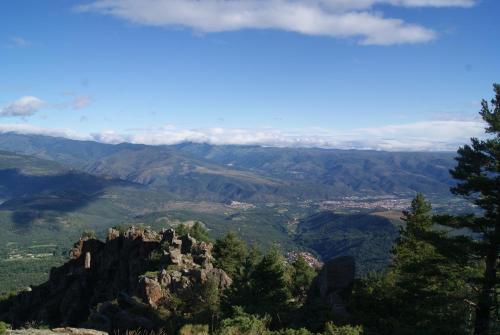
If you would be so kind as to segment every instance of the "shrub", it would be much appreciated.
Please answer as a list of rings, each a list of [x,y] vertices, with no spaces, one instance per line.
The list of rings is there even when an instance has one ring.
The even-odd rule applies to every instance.
[[[116,230],[121,234],[123,235],[127,232],[128,228],[128,227],[122,224],[119,224],[112,227],[112,228]]]
[[[209,326],[207,325],[197,325],[187,324],[182,327],[179,332],[179,335],[209,335]]]
[[[260,317],[250,314],[245,313],[241,307],[238,306],[234,308],[234,316],[228,319],[224,319],[221,323],[221,327],[217,333],[219,335],[259,335],[268,334],[267,326],[270,320],[269,317]]]
[[[84,238],[91,239],[95,239],[97,235],[96,235],[95,231],[92,230],[88,230],[83,232],[81,237]]]
[[[337,326],[330,322],[326,324],[324,335],[359,335],[363,333],[363,331],[362,327],[358,326]]]
[[[286,329],[273,332],[269,333],[271,335],[271,334],[274,335],[315,335],[315,334],[304,328],[300,328],[302,329]]]
[[[1,335],[5,334],[8,329],[10,329],[10,325],[9,325],[4,322],[0,321],[0,335]]]

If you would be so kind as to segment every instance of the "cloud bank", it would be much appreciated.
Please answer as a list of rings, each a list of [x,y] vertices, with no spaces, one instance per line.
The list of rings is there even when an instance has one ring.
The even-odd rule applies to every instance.
[[[24,96],[8,104],[4,107],[0,109],[0,116],[7,117],[26,117],[31,116],[47,105],[45,101],[33,96]]]
[[[49,103],[35,96],[25,96],[21,97],[16,100],[9,103],[5,106],[0,108],[0,117],[17,117],[26,118],[32,116],[43,109],[52,109],[57,110],[70,109],[79,110],[88,107],[92,102],[92,97],[85,95],[76,95],[72,94],[73,96],[72,100],[61,103]]]
[[[138,24],[153,26],[175,26],[186,27],[198,32],[207,33],[233,31],[244,29],[276,29],[308,35],[326,36],[340,38],[355,37],[362,45],[388,45],[408,43],[421,43],[433,40],[436,36],[436,32],[420,25],[406,22],[401,19],[384,17],[379,10],[379,5],[387,5],[409,7],[470,7],[474,5],[475,0],[202,0],[94,0],[89,3],[76,7],[79,12],[92,12],[117,17]]]
[[[0,133],[12,132],[26,134],[37,134],[69,138],[79,140],[89,140],[113,144],[126,142],[130,143],[155,145],[174,144],[185,142],[205,143],[217,145],[231,144],[236,145],[255,145],[279,147],[308,147],[373,150],[400,151],[455,151],[459,146],[469,142],[470,137],[484,137],[484,124],[476,120],[447,120],[445,121],[430,121],[370,128],[363,128],[345,131],[318,128],[298,130],[281,130],[269,128],[261,129],[229,128],[213,128],[185,129],[169,126],[147,129],[136,129],[120,132],[110,130],[92,133],[80,133],[67,129],[47,129],[25,124],[0,125]]]

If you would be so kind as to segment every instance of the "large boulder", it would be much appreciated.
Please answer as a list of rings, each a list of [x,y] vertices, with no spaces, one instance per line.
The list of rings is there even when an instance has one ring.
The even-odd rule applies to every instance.
[[[137,292],[139,297],[140,297],[152,307],[156,309],[158,305],[165,296],[165,292],[160,284],[156,279],[150,278],[146,276],[142,276],[139,280]]]
[[[232,284],[232,279],[221,269],[215,268],[211,268],[209,269],[205,269],[201,270],[201,276],[200,274],[201,283],[203,284],[207,282],[208,281],[214,281],[218,286],[219,290],[223,290],[227,288]]]
[[[348,315],[346,308],[346,301],[350,296],[355,277],[355,261],[353,257],[349,256],[343,256],[332,259],[325,263],[317,279],[318,289],[323,300],[330,306],[332,313],[343,316]]]

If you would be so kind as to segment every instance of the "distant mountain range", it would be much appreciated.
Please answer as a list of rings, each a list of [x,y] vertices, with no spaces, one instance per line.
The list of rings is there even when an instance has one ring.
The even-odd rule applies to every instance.
[[[34,135],[9,134],[0,134],[0,149],[56,162],[63,166],[94,175],[140,184],[192,200],[205,200],[223,202],[234,200],[259,202],[270,201],[321,200],[354,195],[411,195],[417,192],[446,195],[452,183],[448,170],[454,166],[454,153],[392,152],[303,148],[278,148],[251,146],[219,146],[189,143],[166,146],[152,146],[128,144],[114,145]]]
[[[400,213],[394,212],[389,216],[379,215],[373,210],[331,212],[322,207],[322,201],[352,196],[366,197],[391,196],[408,199],[418,192],[446,201],[450,198],[449,187],[453,183],[447,171],[454,166],[453,153],[415,153],[341,150],[276,148],[252,146],[219,146],[189,143],[167,146],[153,146],[126,144],[114,145],[42,136],[0,133],[0,260],[0,293],[45,280],[50,267],[61,264],[70,242],[78,238],[82,231],[91,230],[102,236],[109,227],[119,225],[146,225],[157,229],[200,220],[210,231],[212,238],[233,230],[249,242],[264,247],[277,243],[286,251],[307,250],[326,260],[339,255],[353,255],[356,259],[360,273],[383,268],[387,263],[392,242],[397,235]],[[9,280],[10,273],[18,273],[18,281]]]

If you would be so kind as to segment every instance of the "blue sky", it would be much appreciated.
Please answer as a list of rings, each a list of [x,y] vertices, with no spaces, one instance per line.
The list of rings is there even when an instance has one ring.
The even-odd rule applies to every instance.
[[[8,0],[0,2],[0,130],[48,134],[115,143],[123,141],[154,144],[175,143],[186,140],[219,144],[225,143],[397,150],[453,150],[471,136],[481,136],[482,126],[477,117],[480,99],[492,97],[491,83],[500,80],[500,27],[497,22],[500,3],[495,0],[225,0],[99,0],[77,1],[53,0]]]

